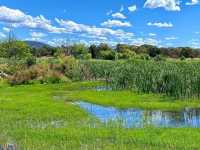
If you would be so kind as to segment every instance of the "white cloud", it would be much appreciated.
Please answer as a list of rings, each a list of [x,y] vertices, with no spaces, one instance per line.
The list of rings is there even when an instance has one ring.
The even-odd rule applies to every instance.
[[[180,4],[179,0],[146,0],[145,4],[144,5],[145,8],[152,8],[150,9],[159,8],[163,8],[168,11],[179,11],[181,10],[180,5]]]
[[[6,38],[6,35],[4,33],[0,32],[0,38]]]
[[[10,28],[4,27],[3,26],[3,31],[6,32],[10,32]]]
[[[137,10],[137,6],[135,5],[131,6],[129,6],[128,9],[130,12],[135,12]]]
[[[165,22],[161,23],[162,22],[153,22],[155,23],[150,22],[146,24],[149,26],[153,26],[161,28],[169,28],[173,27],[173,24],[169,22],[170,23]]]
[[[45,30],[49,32],[55,33],[59,33],[64,32],[64,29],[62,28],[58,28],[52,25],[50,20],[48,20],[42,15],[34,17],[31,16],[26,14],[23,12],[17,9],[14,9],[8,8],[4,6],[0,6],[0,22],[6,23],[13,26],[14,27],[25,27],[33,29],[40,29]]]
[[[133,39],[131,43],[131,44],[140,46],[141,45],[147,44],[150,45],[155,45],[159,46],[159,43],[162,42],[152,38],[135,38],[137,39]]]
[[[165,37],[165,40],[176,40],[178,38],[176,37],[173,36],[169,37]]]
[[[131,27],[132,26],[130,22],[124,21],[126,22],[123,22],[119,20],[109,20],[104,22],[100,25],[107,27]]]
[[[191,2],[186,2],[186,5],[197,5],[199,2],[199,0],[191,0]]]
[[[31,37],[30,38],[26,38],[25,40],[38,41],[46,42],[42,39],[42,38],[46,36],[47,36],[47,35],[41,32],[31,32],[30,35]]]
[[[115,30],[107,28],[102,28],[94,26],[84,25],[86,24],[80,24],[70,20],[60,20],[56,18],[56,22],[60,24],[60,26],[64,27],[67,32],[78,33],[83,33],[91,35],[98,37],[98,36],[105,37],[110,37],[114,38],[123,39],[129,38],[134,36],[134,34],[130,32],[126,32],[122,30]]]
[[[115,13],[113,13],[112,16],[113,18],[122,19],[126,19],[127,17],[123,14],[119,12]]]
[[[47,35],[41,32],[32,32],[30,33],[31,37],[36,38],[41,38],[47,36]]]
[[[124,10],[124,6],[122,5],[120,9],[120,12],[123,12]]]
[[[154,33],[150,33],[147,35],[154,37],[152,36],[156,36],[156,34]]]
[[[24,14],[24,13],[17,9],[11,9],[4,6],[1,6],[0,9],[0,21],[8,22],[13,23],[19,23],[24,21],[27,17],[28,16]]]
[[[193,39],[189,41],[188,40],[188,45],[189,45],[194,48],[200,48],[200,40],[198,39]]]

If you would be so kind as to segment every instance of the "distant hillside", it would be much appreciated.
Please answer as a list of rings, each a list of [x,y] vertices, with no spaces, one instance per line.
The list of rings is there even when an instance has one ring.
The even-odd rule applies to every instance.
[[[53,47],[49,45],[48,44],[36,41],[25,41],[30,47],[35,48],[41,48],[45,46],[48,47]]]

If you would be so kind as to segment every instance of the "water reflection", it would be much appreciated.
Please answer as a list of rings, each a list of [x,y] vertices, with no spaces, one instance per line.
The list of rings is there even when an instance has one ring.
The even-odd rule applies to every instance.
[[[134,127],[138,128],[146,126],[165,127],[200,127],[200,109],[190,109],[188,108],[181,111],[170,111],[152,110],[130,109],[119,109],[112,107],[106,107],[89,103],[83,102],[77,102],[75,103],[96,117],[102,122],[107,122],[111,121],[120,120],[122,123],[124,127],[128,127],[129,128]]]

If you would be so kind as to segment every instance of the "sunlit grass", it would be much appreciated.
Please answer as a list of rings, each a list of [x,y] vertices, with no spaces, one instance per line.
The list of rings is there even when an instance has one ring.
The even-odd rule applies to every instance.
[[[114,150],[118,149],[123,150],[135,149],[142,150],[146,149],[159,150],[169,150],[173,149],[188,150],[199,149],[200,133],[200,129],[195,129],[185,128],[179,129],[161,128],[128,129],[100,124],[95,128],[88,123],[92,120],[96,121],[97,120],[77,106],[72,104],[69,100],[74,99],[84,98],[91,102],[107,105],[112,105],[121,107],[136,106],[137,101],[144,101],[144,103],[141,102],[140,105],[155,105],[153,101],[154,99],[159,105],[155,107],[160,107],[163,102],[163,106],[168,104],[166,97],[163,100],[162,96],[147,94],[143,95],[139,95],[126,91],[105,91],[85,90],[98,85],[101,83],[82,82],[84,83],[57,84],[47,85],[31,85],[10,87],[8,86],[0,89],[0,144],[4,144],[5,142],[17,144],[22,150],[92,150],[97,149],[110,150]],[[113,96],[113,100],[109,99]]]
[[[109,106],[114,106],[120,108],[131,108],[129,107],[148,109],[166,109],[170,110],[177,109],[182,109],[186,107],[199,108],[200,108],[200,105],[199,100],[186,100],[184,101],[175,99],[170,97],[166,97],[162,95],[156,94],[140,94],[136,92],[130,91],[102,91],[88,90],[85,90],[81,91],[77,91],[65,92],[65,97],[66,95],[67,100],[73,100],[84,101],[102,105]]]

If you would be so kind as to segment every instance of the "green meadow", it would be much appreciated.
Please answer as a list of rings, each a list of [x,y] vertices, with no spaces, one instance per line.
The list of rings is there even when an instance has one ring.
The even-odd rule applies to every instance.
[[[90,89],[104,84],[100,82],[75,82],[73,83],[47,84],[18,85],[13,87],[4,85],[0,89],[0,125],[0,143],[5,143],[6,142],[16,144],[20,149],[29,150],[42,150],[46,149],[51,150],[70,149],[79,150],[86,150],[101,149],[110,150],[123,149],[127,150],[132,149],[145,150],[143,149],[154,150],[169,150],[173,149],[180,150],[190,150],[199,149],[200,133],[200,129],[194,128],[160,128],[148,127],[137,129],[131,128],[127,129],[122,127],[116,123],[107,124],[101,123],[95,118],[77,106],[73,104],[73,101],[80,100],[107,106],[114,106],[122,108],[132,107],[136,107],[148,109],[180,109],[184,107],[200,107],[197,101],[190,102],[177,100],[171,101],[170,98],[165,98],[161,95],[149,94],[139,94],[124,90],[125,91],[98,91]],[[93,127],[90,122],[96,122],[97,126]]]
[[[20,41],[9,36],[9,39],[0,42],[0,150],[5,143],[12,146],[17,146],[17,150],[200,150],[200,108],[200,51],[186,47],[174,48],[160,48],[150,45],[145,45],[137,46],[122,44],[117,44],[114,48],[104,42],[98,45],[87,45],[76,43],[54,47],[46,45],[43,47],[32,47],[29,42]],[[128,126],[128,123],[135,123],[136,126]],[[128,118],[127,125],[122,122]],[[104,121],[107,117],[110,120]],[[96,115],[100,111],[100,116]]]

